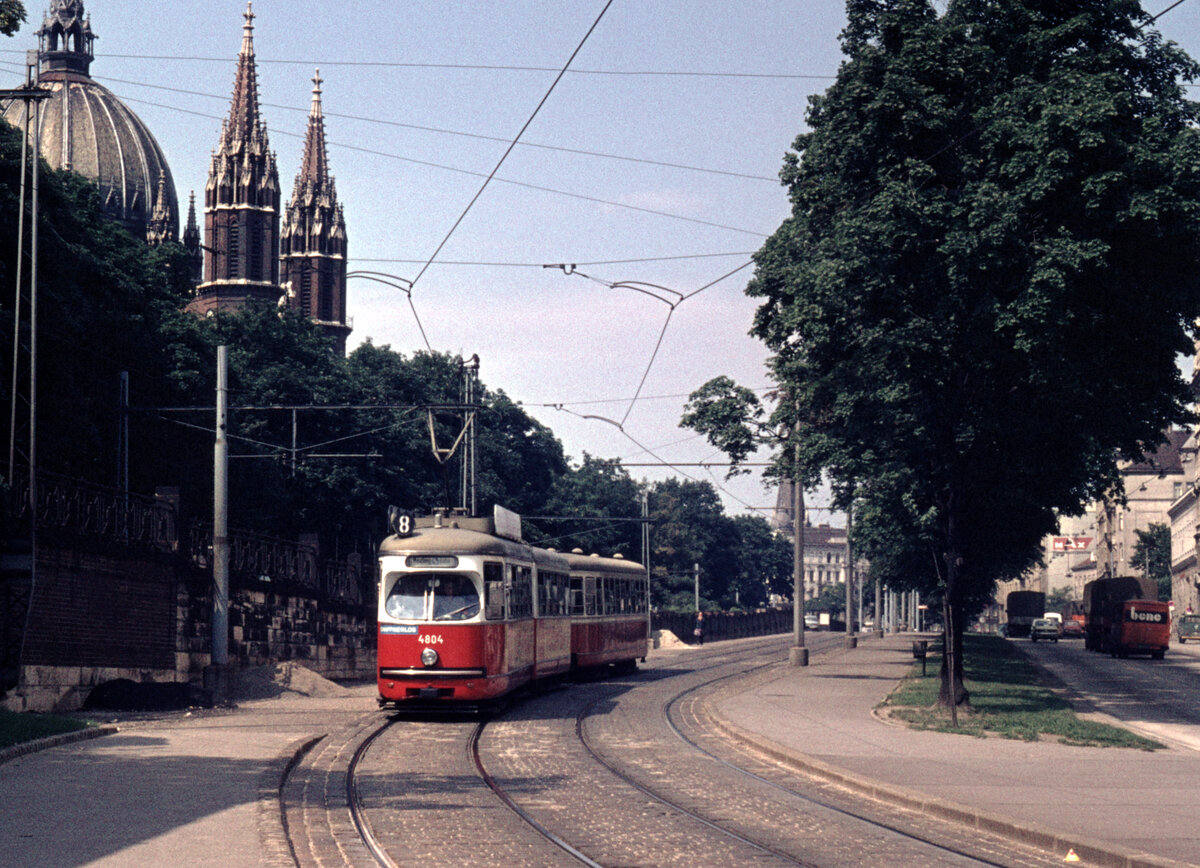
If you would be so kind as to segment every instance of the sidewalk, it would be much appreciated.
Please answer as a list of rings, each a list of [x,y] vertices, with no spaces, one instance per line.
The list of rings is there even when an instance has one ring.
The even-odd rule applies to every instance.
[[[0,865],[27,868],[127,868],[131,866],[187,865],[193,868],[259,868],[292,865],[281,835],[276,795],[285,768],[302,744],[316,736],[374,713],[376,687],[372,683],[328,698],[285,693],[281,697],[243,702],[236,711],[222,710],[123,715],[118,733],[21,756],[0,764]]]
[[[977,824],[1064,855],[1072,848],[1085,861],[1108,865],[1197,865],[1200,854],[1200,752],[1177,748],[1152,752],[1110,748],[1088,748],[916,731],[880,720],[871,710],[888,695],[912,664],[912,635],[860,640],[857,648],[813,655],[809,667],[782,669],[779,677],[719,702],[713,711],[737,735],[773,753],[778,759],[839,781],[861,792]]]

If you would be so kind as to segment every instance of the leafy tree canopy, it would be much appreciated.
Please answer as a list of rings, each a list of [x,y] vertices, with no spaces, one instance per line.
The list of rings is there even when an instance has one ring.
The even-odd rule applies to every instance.
[[[15,35],[24,21],[26,14],[23,4],[20,0],[0,0],[0,32],[7,36]]]
[[[952,0],[941,15],[928,0],[849,0],[843,46],[846,58],[832,87],[809,102],[808,131],[798,137],[782,171],[793,213],[759,251],[749,293],[762,299],[753,331],[771,347],[775,374],[798,408],[796,424],[804,465],[821,467],[870,503],[857,514],[876,527],[863,553],[872,560],[923,560],[944,587],[957,653],[967,608],[988,596],[994,579],[1029,565],[1055,518],[1118,485],[1117,459],[1153,447],[1171,424],[1188,420],[1188,393],[1174,360],[1191,349],[1200,302],[1200,151],[1196,106],[1185,98],[1181,84],[1197,77],[1197,64],[1153,31],[1139,3],[1123,0]],[[955,671],[954,702],[966,699]]]
[[[640,561],[642,557],[641,524],[625,520],[641,516],[642,486],[630,477],[627,470],[618,463],[597,458],[584,452],[582,464],[557,477],[546,504],[547,513],[556,516],[579,516],[579,520],[540,523],[546,544],[565,550],[579,548],[586,552],[595,552],[608,555],[619,553],[624,557]]]
[[[1171,565],[1171,527],[1164,523],[1152,523],[1147,530],[1137,529],[1133,552],[1130,562],[1133,567],[1142,571],[1143,575],[1156,581],[1158,585],[1159,599],[1170,600],[1172,596]]]

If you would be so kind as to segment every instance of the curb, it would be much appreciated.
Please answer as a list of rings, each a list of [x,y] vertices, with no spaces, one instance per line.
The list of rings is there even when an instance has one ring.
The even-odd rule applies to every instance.
[[[1085,862],[1106,868],[1197,868],[1194,864],[1138,853],[1123,852],[1105,843],[1066,835],[1046,828],[1022,824],[985,811],[966,807],[935,797],[854,774],[811,757],[743,729],[714,713],[707,702],[704,713],[715,729],[723,735],[765,755],[788,768],[839,786],[857,794],[1001,836],[1018,843],[1048,851],[1065,853],[1072,850]]]
[[[119,727],[110,724],[106,724],[25,742],[5,748],[0,749],[0,764],[30,754],[43,750],[72,743],[89,740],[103,736],[115,734],[120,731]]]
[[[258,791],[258,826],[260,842],[264,853],[264,864],[270,868],[295,868],[300,864],[293,845],[284,802],[283,790],[292,771],[317,744],[328,736],[326,732],[313,736],[304,736],[292,742],[277,755],[261,775]]]

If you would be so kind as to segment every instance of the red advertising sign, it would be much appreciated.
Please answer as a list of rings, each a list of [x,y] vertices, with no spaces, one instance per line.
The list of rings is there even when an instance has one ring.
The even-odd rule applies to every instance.
[[[1053,547],[1053,551],[1060,552],[1084,551],[1089,549],[1093,540],[1091,537],[1052,537]]]

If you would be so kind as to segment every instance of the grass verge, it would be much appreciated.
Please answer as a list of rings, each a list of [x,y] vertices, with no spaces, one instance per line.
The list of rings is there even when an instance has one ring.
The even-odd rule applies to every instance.
[[[84,721],[71,718],[45,714],[21,713],[0,709],[0,749],[46,737],[87,728],[90,724]]]
[[[915,728],[985,737],[992,736],[1033,741],[1050,738],[1069,745],[1112,747],[1127,747],[1149,750],[1162,749],[1164,745],[1118,727],[1079,718],[1068,702],[1044,684],[1039,670],[1007,640],[996,636],[969,634],[964,637],[964,675],[972,709],[958,712],[958,728],[951,727],[948,710],[936,708],[940,682],[940,645],[929,648],[928,673],[922,677],[919,665],[915,665],[909,675],[881,705],[891,718],[903,721]]]

